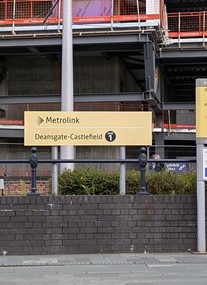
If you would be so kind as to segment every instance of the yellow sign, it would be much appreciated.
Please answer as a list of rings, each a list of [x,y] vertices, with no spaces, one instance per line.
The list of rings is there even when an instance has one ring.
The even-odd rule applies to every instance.
[[[24,131],[24,142],[25,146],[51,146],[74,145],[76,146],[81,145],[89,146],[94,145],[110,145],[108,146],[117,145],[152,145],[152,112],[33,112],[27,111],[24,115],[24,122],[25,126]]]
[[[199,138],[207,138],[207,79],[196,79],[196,137]]]

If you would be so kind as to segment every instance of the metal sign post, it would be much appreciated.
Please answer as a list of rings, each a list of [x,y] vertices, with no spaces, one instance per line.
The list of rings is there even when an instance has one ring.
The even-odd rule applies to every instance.
[[[121,163],[120,166],[120,182],[119,180],[120,188],[120,195],[125,195],[126,193],[126,167],[125,163]],[[126,159],[126,150],[125,146],[120,146],[120,159]]]
[[[62,66],[61,83],[62,81],[61,88],[61,111],[73,111],[74,98],[73,81],[73,45],[72,22],[72,1],[64,0],[63,2],[64,6],[63,11],[63,24],[62,47]],[[60,157],[63,159],[74,159],[75,155],[75,150],[74,146],[69,145],[61,146],[60,153]],[[60,164],[61,171],[66,168],[73,170],[75,165],[72,163],[68,163],[66,164]]]
[[[206,150],[204,147],[207,143],[207,79],[197,79],[196,82],[196,134],[197,156],[197,252],[206,252],[206,227],[205,206],[205,182],[207,175],[207,159]]]

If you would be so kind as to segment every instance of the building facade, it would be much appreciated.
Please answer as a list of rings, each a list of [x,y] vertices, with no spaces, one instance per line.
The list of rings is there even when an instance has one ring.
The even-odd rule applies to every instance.
[[[91,0],[73,0],[73,22],[74,110],[81,111],[153,111],[153,146],[149,148],[148,155],[156,153],[165,158],[195,157],[195,79],[207,77],[207,54],[206,47],[207,25],[207,5],[201,0]],[[28,158],[30,154],[30,148],[24,146],[23,120],[25,111],[61,111],[61,74],[62,32],[64,1],[33,0],[0,0],[0,142],[1,146],[0,151],[2,159]],[[76,158],[119,158],[119,147],[88,147],[76,147]],[[0,175],[17,176],[26,174],[28,170],[28,165],[17,166],[5,164],[0,166]],[[51,158],[52,147],[39,147],[38,152],[39,158]],[[126,147],[126,158],[136,158],[138,154],[138,147]],[[38,169],[44,175],[50,175],[51,169],[50,165],[40,165]],[[102,165],[100,162],[99,167],[110,169],[114,169],[115,165]]]

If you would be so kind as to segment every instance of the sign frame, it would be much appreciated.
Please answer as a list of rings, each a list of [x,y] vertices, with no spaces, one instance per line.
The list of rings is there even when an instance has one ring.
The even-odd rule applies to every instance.
[[[91,145],[101,146],[146,145],[152,145],[152,111],[134,112],[127,112],[95,111],[90,112],[86,111],[76,112],[69,112],[57,111],[53,112],[49,111],[42,112],[30,111],[25,111],[24,116],[24,146],[60,146],[64,145],[85,146],[93,146]]]

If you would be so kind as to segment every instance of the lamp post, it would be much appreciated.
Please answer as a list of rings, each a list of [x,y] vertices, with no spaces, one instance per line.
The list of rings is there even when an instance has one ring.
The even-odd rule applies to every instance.
[[[139,162],[140,178],[140,192],[139,190],[138,194],[149,194],[146,190],[146,185],[145,176],[147,161],[147,156],[146,154],[147,152],[145,147],[143,147],[140,149]]]
[[[32,147],[31,151],[32,153],[30,157],[31,174],[31,187],[29,195],[39,195],[36,191],[36,169],[38,164],[38,160],[36,152],[37,152],[37,149],[34,147]]]

